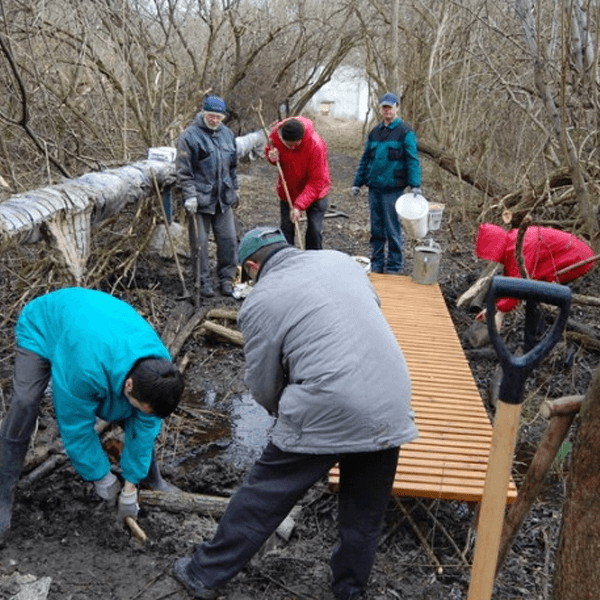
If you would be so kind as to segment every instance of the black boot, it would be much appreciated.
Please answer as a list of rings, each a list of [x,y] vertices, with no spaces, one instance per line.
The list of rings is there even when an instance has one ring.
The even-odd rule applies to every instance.
[[[22,465],[29,445],[29,441],[13,441],[0,436],[0,545],[2,545],[9,530],[11,522],[12,508],[15,487],[18,481]]]
[[[175,486],[169,483],[162,477],[156,458],[156,454],[154,452],[148,474],[140,483],[140,487],[148,488],[155,491],[176,492],[181,492],[181,490]]]

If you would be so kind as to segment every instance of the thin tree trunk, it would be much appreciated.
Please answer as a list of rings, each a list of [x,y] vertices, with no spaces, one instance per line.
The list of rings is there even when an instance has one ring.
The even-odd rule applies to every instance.
[[[600,584],[600,466],[598,460],[600,453],[600,367],[596,369],[580,413],[580,424],[574,447],[565,503],[563,511],[560,539],[557,554],[557,568],[555,573],[552,600],[596,600]]]

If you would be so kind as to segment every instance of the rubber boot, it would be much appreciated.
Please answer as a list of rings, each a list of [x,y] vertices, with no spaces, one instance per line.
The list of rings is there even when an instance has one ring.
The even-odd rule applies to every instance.
[[[7,534],[10,529],[14,491],[19,478],[22,465],[29,445],[29,441],[13,441],[0,436],[0,546],[4,543]]]
[[[140,483],[140,487],[145,487],[155,491],[174,492],[182,492],[179,488],[167,482],[162,476],[157,462],[155,453],[154,452],[148,474]]]

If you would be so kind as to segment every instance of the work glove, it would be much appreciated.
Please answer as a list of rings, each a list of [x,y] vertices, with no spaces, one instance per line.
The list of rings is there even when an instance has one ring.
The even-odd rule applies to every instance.
[[[117,477],[110,471],[103,478],[94,482],[96,493],[103,499],[111,503],[114,503],[121,488],[121,485]]]
[[[119,522],[123,522],[126,517],[130,516],[134,519],[137,519],[139,509],[137,488],[129,492],[122,491],[119,496],[118,501],[118,511],[117,518]]]
[[[191,214],[195,214],[197,211],[198,205],[198,201],[196,197],[185,199],[184,206],[187,212]]]
[[[413,195],[417,196],[418,195],[422,195],[422,191],[420,187],[412,187],[412,191]]]
[[[494,317],[495,326],[498,331],[500,331],[505,313],[499,310],[496,310]],[[475,319],[479,321],[486,322],[487,318],[487,309],[484,309],[476,315]]]
[[[236,209],[239,207],[241,199],[240,195],[239,190],[235,190],[235,200],[232,205],[233,210],[234,209]]]
[[[356,186],[352,186],[351,189],[351,193],[353,197],[355,197],[359,196],[360,192],[360,187]]]

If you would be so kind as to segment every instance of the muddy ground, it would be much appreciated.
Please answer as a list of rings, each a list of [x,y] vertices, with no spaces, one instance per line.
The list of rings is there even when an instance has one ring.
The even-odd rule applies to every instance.
[[[206,515],[174,513],[142,505],[139,522],[149,538],[144,546],[133,539],[129,531],[116,524],[113,513],[95,495],[92,484],[82,481],[66,460],[47,475],[18,489],[10,538],[0,553],[0,599],[12,598],[20,586],[6,576],[17,574],[50,579],[49,600],[163,600],[183,600],[189,597],[172,575],[172,563],[214,532],[217,520]],[[197,332],[184,345],[178,357],[186,366],[187,393],[181,408],[167,420],[160,439],[159,456],[165,476],[185,491],[229,497],[263,442],[268,423],[258,410],[249,432],[250,447],[236,446],[237,409],[249,402],[243,382],[244,361],[241,347]],[[473,548],[472,507],[462,502],[391,498],[379,551],[365,598],[373,600],[417,599],[430,600],[459,600],[466,597]],[[328,559],[336,541],[336,497],[323,480],[304,497],[291,539],[265,548],[222,592],[229,600],[322,600],[334,598],[329,589]],[[549,599],[569,459],[569,454],[552,471],[498,579],[494,599]],[[319,118],[317,126],[329,144],[333,186],[331,197],[332,209],[345,214],[325,220],[325,247],[368,257],[369,222],[365,195],[353,200],[348,193],[360,150],[362,132],[349,122]],[[599,356],[570,341],[564,341],[528,380],[514,476],[518,485],[545,427],[536,409],[544,399],[584,392]],[[435,238],[444,249],[438,277],[459,336],[463,337],[474,316],[466,308],[456,309],[455,302],[485,267],[473,257],[472,246],[477,216],[427,182],[432,168],[425,163],[424,189],[429,199],[447,203],[443,223]],[[178,305],[182,287],[174,260],[144,254],[124,279],[109,278],[99,286],[131,302],[161,332]],[[1,417],[8,404],[13,351],[12,328],[22,302],[43,291],[26,280],[27,269],[47,251],[39,249],[4,254],[0,293],[5,308],[0,329]],[[243,203],[237,211],[240,234],[254,226],[278,223],[278,204],[273,191],[277,170],[260,159],[239,165]],[[493,417],[488,386],[497,362],[490,347],[478,350],[463,345],[485,405]],[[50,402],[45,402],[33,447],[39,449],[57,438]],[[575,305],[571,316],[598,332],[596,312]],[[599,288],[596,272],[573,285],[578,293],[591,293]],[[217,295],[203,305],[239,308],[241,301]],[[512,345],[523,319],[519,311],[512,318]],[[413,242],[406,241],[407,273],[411,273]],[[181,264],[191,290],[190,259],[181,257]],[[432,548],[435,559],[430,556],[410,520]],[[52,271],[52,286],[60,285],[60,278]]]

